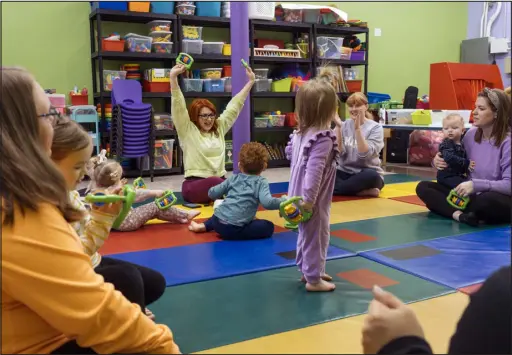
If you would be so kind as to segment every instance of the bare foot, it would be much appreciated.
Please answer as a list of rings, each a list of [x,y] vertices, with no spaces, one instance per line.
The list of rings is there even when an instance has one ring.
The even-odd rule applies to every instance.
[[[155,319],[155,315],[147,308],[145,308],[145,315],[150,319],[154,321]]]
[[[198,233],[206,232],[206,228],[204,224],[205,223],[198,223],[192,220],[188,228],[188,229],[193,232]]]
[[[193,210],[191,211],[187,211],[188,215],[187,217],[188,221],[190,221],[201,213],[201,211]]]
[[[370,188],[372,189],[363,190],[356,194],[356,196],[363,197],[378,197],[380,193],[380,190],[376,188]]]
[[[326,274],[322,274],[324,275],[321,275],[321,279],[325,281],[329,281],[329,282],[333,280],[333,279],[330,275]],[[300,281],[304,283],[306,283],[306,280],[303,274]]]
[[[333,283],[325,281],[321,279],[317,284],[306,283],[306,290],[310,292],[329,292],[334,290],[336,286]]]

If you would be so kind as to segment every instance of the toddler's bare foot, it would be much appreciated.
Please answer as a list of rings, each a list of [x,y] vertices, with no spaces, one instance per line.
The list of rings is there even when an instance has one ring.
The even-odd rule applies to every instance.
[[[360,197],[378,197],[380,193],[380,190],[376,188],[373,188],[369,189],[361,191],[359,193],[355,194]]]
[[[330,275],[326,274],[323,274],[321,277],[321,279],[325,281],[329,281],[329,282],[333,280],[333,279]],[[304,283],[306,283],[306,280],[303,274],[300,281]]]
[[[204,224],[205,223],[198,223],[192,220],[188,228],[188,229],[193,232],[198,233],[206,232],[206,228]]]
[[[336,286],[333,283],[322,280],[324,279],[319,279],[321,280],[316,284],[306,283],[306,290],[310,292],[329,292],[334,290]]]

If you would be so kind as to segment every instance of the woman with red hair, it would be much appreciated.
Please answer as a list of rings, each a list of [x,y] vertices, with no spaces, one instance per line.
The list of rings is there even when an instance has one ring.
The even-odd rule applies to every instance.
[[[232,98],[225,110],[218,117],[215,106],[209,101],[204,99],[195,99],[187,110],[185,99],[180,89],[177,77],[187,69],[182,65],[177,65],[172,68],[170,75],[172,100],[171,111],[173,119],[180,141],[180,145],[184,155],[185,180],[182,185],[182,193],[184,200],[193,203],[207,203],[211,201],[208,194],[210,188],[223,182],[225,178],[225,135],[231,128],[241,112],[245,101],[255,81],[255,75],[249,67],[246,71],[249,81],[238,94]]]

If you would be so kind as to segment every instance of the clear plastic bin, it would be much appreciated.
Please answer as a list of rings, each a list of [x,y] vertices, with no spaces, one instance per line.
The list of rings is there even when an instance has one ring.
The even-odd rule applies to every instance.
[[[173,47],[173,43],[171,42],[153,42],[152,45],[152,52],[155,53],[172,53]]]
[[[203,54],[209,54],[222,55],[222,51],[224,44],[224,42],[203,42]]]
[[[177,5],[176,8],[176,14],[183,15],[194,15],[196,7],[193,5]]]
[[[125,48],[130,52],[139,52],[150,53],[151,49],[152,37],[143,36],[133,33],[129,33],[124,37],[125,41]]]
[[[254,120],[254,124],[255,128],[267,128],[269,124],[269,118],[267,117],[255,117]]]
[[[222,76],[222,68],[205,68],[200,70],[200,75],[202,79],[220,79]]]
[[[112,89],[112,85],[113,81],[119,79],[123,80],[127,78],[126,77],[127,72],[126,71],[122,71],[104,70],[103,72],[104,90],[107,91],[111,91]]]
[[[149,26],[149,30],[150,32],[159,31],[171,31],[171,29],[172,21],[155,20],[148,23],[146,24]]]
[[[202,33],[203,27],[191,26],[182,26],[182,31],[183,39],[197,40],[201,40],[202,38]]]
[[[342,54],[343,38],[339,37],[333,37],[319,36],[317,39],[317,55],[319,58],[334,59],[340,59]]]
[[[266,79],[268,78],[268,74],[269,70],[268,68],[260,68],[256,69],[253,69],[253,71],[255,75],[256,79]]]
[[[271,91],[272,79],[256,79],[253,87],[253,91],[256,92],[269,92]]]
[[[203,80],[201,79],[183,79],[183,91],[186,92],[202,92],[203,86]]]
[[[225,92],[232,92],[232,81],[231,77],[226,77],[224,78],[225,82],[224,84]]]
[[[154,116],[154,125],[156,130],[174,130],[174,126],[171,115],[168,113],[155,113]]]
[[[171,42],[172,40],[172,32],[168,31],[154,31],[150,33],[149,36],[152,37],[152,41],[153,43],[158,42]]]
[[[203,80],[204,84],[204,91],[207,92],[224,92],[225,90],[225,80],[223,79],[205,79]]]
[[[285,122],[285,119],[286,115],[269,115],[269,126],[274,127],[283,127]]]
[[[154,167],[156,170],[161,169],[171,169],[173,166],[173,155],[174,139],[166,139],[164,140],[155,140]]]
[[[193,54],[202,54],[202,47],[203,41],[201,40],[189,40],[185,39],[183,40],[182,41],[182,52],[184,52],[192,55]]]

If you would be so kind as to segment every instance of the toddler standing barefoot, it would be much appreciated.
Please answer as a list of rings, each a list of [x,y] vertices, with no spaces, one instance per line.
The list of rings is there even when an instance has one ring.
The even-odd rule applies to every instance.
[[[335,289],[335,285],[329,281],[333,279],[325,273],[326,259],[330,236],[330,208],[336,173],[336,160],[338,152],[335,133],[330,129],[331,122],[336,121],[337,97],[335,90],[327,81],[320,79],[315,79],[307,82],[299,90],[296,97],[296,112],[298,120],[298,130],[293,133],[286,149],[287,158],[291,161],[291,175],[288,196],[303,196],[303,209],[312,213],[312,217],[306,222],[299,224],[299,233],[296,262],[303,276],[308,291],[331,291]]]

